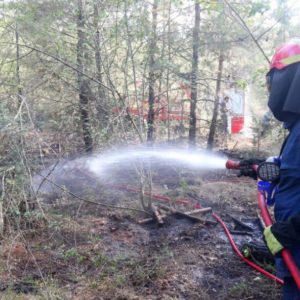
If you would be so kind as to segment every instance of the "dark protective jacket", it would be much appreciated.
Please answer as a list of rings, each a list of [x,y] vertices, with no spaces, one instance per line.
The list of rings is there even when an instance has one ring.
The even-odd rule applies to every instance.
[[[299,268],[300,266],[300,120],[291,125],[290,132],[283,147],[281,156],[280,177],[279,185],[275,195],[275,205],[274,212],[276,221],[271,228],[271,230],[274,235],[283,246],[291,251]],[[282,262],[280,257],[277,260],[277,265],[278,275],[282,277],[289,276],[289,273]]]
[[[300,62],[290,65],[280,70],[274,68],[266,75],[269,82],[270,90],[268,105],[273,114],[278,121],[286,122],[289,126],[290,133],[284,144],[281,154],[280,179],[278,188],[275,194],[275,207],[274,209],[276,222],[272,225],[271,230],[274,235],[284,247],[290,250],[299,268],[300,268]],[[276,261],[278,276],[285,277],[290,275],[281,258],[279,256]]]

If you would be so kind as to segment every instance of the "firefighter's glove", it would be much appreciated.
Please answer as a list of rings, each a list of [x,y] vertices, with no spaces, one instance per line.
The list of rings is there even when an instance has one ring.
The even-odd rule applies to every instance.
[[[271,226],[267,226],[269,227],[266,227],[263,234],[268,247],[271,253],[274,255],[280,252],[283,248],[282,244],[278,241],[274,235],[271,230]]]
[[[240,170],[240,174],[239,172],[238,177],[242,177],[243,176],[253,178],[251,179],[257,180],[257,176],[256,172],[249,168],[247,168],[241,167]]]
[[[257,180],[257,176],[256,171],[253,170],[253,165],[257,165],[266,160],[255,158],[251,159],[245,159],[240,161],[240,175],[239,173],[238,177],[244,176],[249,177],[255,180]]]

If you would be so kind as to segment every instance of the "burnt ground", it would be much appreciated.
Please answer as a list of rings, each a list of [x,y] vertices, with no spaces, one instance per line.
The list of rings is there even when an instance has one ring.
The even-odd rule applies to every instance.
[[[36,212],[34,224],[18,231],[17,235],[2,241],[0,281],[0,299],[193,299],[280,299],[281,290],[274,282],[253,270],[238,258],[232,249],[220,224],[211,225],[196,223],[183,217],[169,216],[161,227],[154,223],[139,226],[138,221],[147,216],[135,211],[110,209],[83,202],[73,198],[68,193],[62,193],[43,206],[47,217],[46,223]],[[234,239],[240,249],[245,243],[262,241],[257,219],[255,181],[245,178],[237,178],[236,174],[222,171],[201,172],[163,168],[152,173],[153,184],[152,189],[153,193],[170,197],[177,209],[184,211],[193,209],[190,205],[175,204],[177,199],[188,199],[191,204],[199,203],[204,207],[212,207],[213,211],[222,217],[231,230],[240,231],[232,217],[252,226],[254,230],[245,234],[233,234]],[[123,178],[120,185],[107,184],[97,188],[98,193],[84,194],[86,198],[95,201],[140,208],[140,194],[124,189],[124,183],[129,188],[137,188],[138,184],[134,179],[120,171],[114,178]],[[273,265],[264,263],[264,266],[273,271]],[[214,220],[209,213],[207,219]]]

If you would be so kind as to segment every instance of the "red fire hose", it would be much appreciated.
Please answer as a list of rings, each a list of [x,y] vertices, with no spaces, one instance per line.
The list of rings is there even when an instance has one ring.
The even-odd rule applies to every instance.
[[[220,217],[214,213],[213,212],[213,217],[220,223],[224,230],[227,236],[232,247],[237,254],[242,260],[253,268],[267,277],[275,281],[280,284],[283,284],[283,280],[265,270],[251,261],[244,257],[242,253],[240,252],[233,239],[226,225]]]
[[[300,290],[300,272],[289,250],[285,249],[284,248],[281,252],[282,257],[294,280],[299,290]],[[264,192],[258,191],[258,204],[261,211],[261,214],[264,222],[266,226],[270,226],[273,223],[270,215],[266,205],[265,197],[263,193]]]
[[[300,290],[300,272],[289,250],[285,249],[284,248],[281,252],[282,257],[294,280],[299,290]],[[258,199],[258,203],[261,213],[261,215],[266,226],[271,226],[273,223],[272,219],[269,213],[266,203],[265,195],[263,191],[258,191],[257,198]],[[229,169],[239,169],[240,167],[240,162],[228,160],[226,163],[226,168]],[[252,169],[256,171],[257,167],[258,166],[254,165],[253,164]]]
[[[212,216],[220,223],[224,230],[233,249],[236,253],[243,261],[256,270],[272,280],[280,284],[283,284],[283,280],[270,273],[243,256],[236,245],[226,225],[222,219],[215,213],[212,213]],[[190,200],[186,199],[180,199],[176,201],[177,204],[188,205],[192,206],[194,208],[201,208],[201,205],[198,203],[192,203]],[[116,186],[111,186],[114,188],[134,193],[140,193],[140,190],[135,189],[127,187],[128,186],[118,186],[114,185]],[[172,201],[169,197],[156,194],[151,194],[152,198],[161,201],[166,201],[170,203],[172,203]]]

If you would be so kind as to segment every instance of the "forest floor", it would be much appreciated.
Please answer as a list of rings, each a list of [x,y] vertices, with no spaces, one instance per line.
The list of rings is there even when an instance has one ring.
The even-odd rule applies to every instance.
[[[48,222],[38,221],[29,228],[20,230],[17,236],[3,240],[0,256],[0,299],[73,299],[77,300],[88,299],[249,299],[280,299],[281,288],[272,281],[249,267],[234,253],[220,224],[209,224],[197,223],[183,217],[168,216],[162,226],[152,223],[141,225],[137,222],[147,216],[135,211],[109,209],[80,201],[65,193],[44,206]],[[153,172],[153,193],[168,196],[175,201],[182,198],[190,200],[187,205],[178,204],[176,208],[183,211],[192,210],[192,205],[198,203],[203,207],[211,207],[213,211],[222,217],[230,230],[234,229],[233,217],[256,228],[253,233],[232,234],[239,248],[245,243],[262,239],[258,227],[255,182],[247,178],[237,178],[235,172],[219,171],[201,172],[163,168]],[[122,186],[126,183],[126,188],[112,186],[102,187],[94,197],[97,201],[139,208],[139,194],[127,188],[137,188],[136,183],[127,176],[125,172],[121,172]],[[214,220],[211,214],[206,214],[208,220]]]

